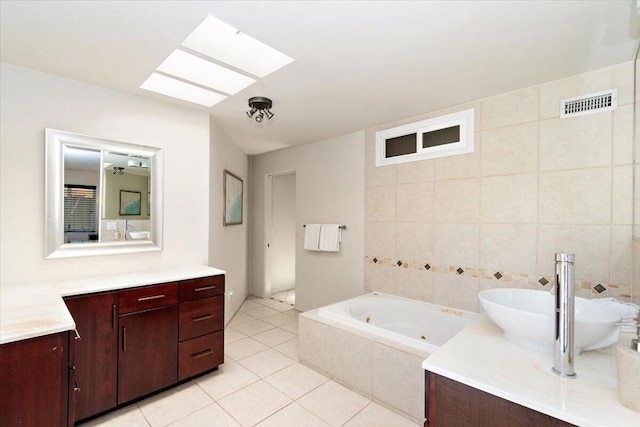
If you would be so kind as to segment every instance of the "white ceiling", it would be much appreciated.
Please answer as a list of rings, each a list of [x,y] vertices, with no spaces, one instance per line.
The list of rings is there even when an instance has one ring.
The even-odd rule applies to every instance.
[[[0,59],[4,62],[209,112],[247,154],[256,154],[301,143],[316,141],[512,90],[632,60],[637,46],[640,25],[634,1],[364,1],[0,1]],[[210,14],[294,58],[295,62],[257,82],[234,96],[208,109],[138,89],[142,81]],[[275,118],[261,126],[245,117],[248,97],[265,95],[274,101]]]

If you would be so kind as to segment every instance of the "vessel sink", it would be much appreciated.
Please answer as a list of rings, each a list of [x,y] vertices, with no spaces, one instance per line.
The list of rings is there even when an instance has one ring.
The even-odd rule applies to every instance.
[[[481,291],[478,295],[481,305],[492,321],[502,329],[505,337],[518,344],[533,350],[550,353],[554,352],[555,330],[554,318],[555,306],[555,295],[547,291],[523,289],[498,288]],[[593,350],[611,345],[618,341],[620,328],[616,324],[620,322],[622,317],[618,311],[606,305],[585,298],[575,297],[575,317],[574,348],[577,354],[582,351]]]
[[[135,240],[139,240],[146,239],[146,240],[150,239],[150,232],[148,231],[130,231],[128,233],[131,239]]]

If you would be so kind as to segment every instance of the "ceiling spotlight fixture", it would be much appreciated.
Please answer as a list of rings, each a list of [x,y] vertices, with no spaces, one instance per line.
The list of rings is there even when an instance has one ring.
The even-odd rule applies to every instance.
[[[273,118],[275,114],[270,111],[272,107],[272,102],[269,98],[263,97],[253,97],[248,99],[248,104],[250,108],[246,113],[249,118],[254,118],[256,122],[260,123],[264,120],[265,116],[269,119]]]
[[[120,175],[124,175],[124,167],[114,167],[113,174],[116,175],[116,174]]]

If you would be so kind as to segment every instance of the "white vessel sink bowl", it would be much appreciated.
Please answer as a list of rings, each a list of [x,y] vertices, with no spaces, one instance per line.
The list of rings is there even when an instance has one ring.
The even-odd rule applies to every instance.
[[[534,350],[550,353],[554,352],[555,328],[554,320],[555,304],[555,295],[547,291],[501,288],[481,291],[478,295],[481,304],[485,311],[492,321],[502,329],[505,337],[518,344]],[[576,296],[575,301],[575,324],[574,347],[577,354],[583,351],[592,350],[614,344],[619,339],[619,328],[616,324],[621,321],[621,314],[616,310],[606,305]]]
[[[150,238],[150,232],[148,231],[132,231],[128,232],[129,235],[132,240],[149,240]]]

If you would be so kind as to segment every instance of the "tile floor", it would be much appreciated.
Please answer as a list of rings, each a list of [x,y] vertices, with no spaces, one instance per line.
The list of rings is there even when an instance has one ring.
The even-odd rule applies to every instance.
[[[291,305],[292,307],[295,303],[295,289],[290,289],[292,290],[284,291],[279,293],[273,294],[271,299],[274,299],[278,301],[287,303]]]
[[[216,371],[149,398],[86,423],[82,426],[183,426],[232,427],[242,426],[275,427],[325,427],[329,426],[362,427],[407,427],[420,425],[408,420],[298,362],[298,314],[289,303],[271,299],[260,299],[250,296],[225,329],[225,363]]]

